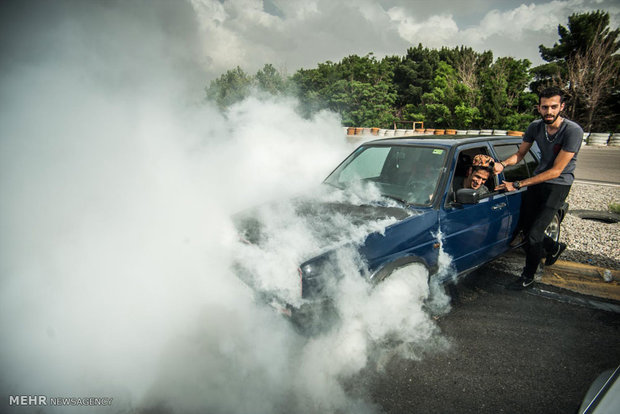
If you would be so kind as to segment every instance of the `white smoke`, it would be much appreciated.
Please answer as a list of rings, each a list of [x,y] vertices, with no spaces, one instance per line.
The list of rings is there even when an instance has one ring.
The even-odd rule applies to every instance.
[[[338,117],[325,112],[310,120],[299,118],[292,99],[266,100],[251,98],[231,108],[225,115],[196,100],[203,85],[196,82],[200,57],[192,58],[195,44],[169,27],[184,27],[181,33],[193,34],[191,9],[172,13],[167,2],[139,6],[110,3],[108,7],[70,2],[30,14],[2,10],[5,16],[22,19],[20,29],[1,37],[15,39],[15,48],[4,39],[4,55],[13,58],[0,66],[0,329],[4,336],[0,356],[0,399],[8,401],[8,395],[105,396],[114,398],[110,413],[157,407],[165,412],[236,412],[245,413],[353,411],[373,411],[371,403],[348,396],[340,381],[359,372],[371,360],[397,355],[416,358],[427,345],[437,347],[438,331],[423,306],[429,295],[426,272],[410,267],[374,290],[359,276],[363,264],[352,249],[341,252],[338,262],[344,276],[338,287],[337,306],[341,319],[337,327],[313,339],[300,336],[285,319],[255,301],[251,290],[236,278],[230,264],[239,247],[230,216],[252,206],[311,192],[351,149],[344,141]],[[306,222],[291,211],[280,211],[271,220],[272,238],[267,261],[247,257],[255,266],[269,266],[263,273],[265,284],[285,286],[300,260],[319,247]],[[359,242],[365,230],[382,230],[390,221],[371,223],[374,227],[360,230],[342,216],[332,222]],[[63,413],[68,407],[46,408]]]

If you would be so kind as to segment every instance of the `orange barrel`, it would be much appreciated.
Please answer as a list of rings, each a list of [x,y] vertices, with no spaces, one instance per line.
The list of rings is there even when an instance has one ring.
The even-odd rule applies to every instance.
[[[379,131],[379,128],[375,127],[371,128],[371,134],[374,135],[378,135]]]
[[[347,135],[355,135],[355,130],[357,130],[353,127],[348,127],[347,130]]]
[[[457,130],[453,129],[446,129],[445,133],[447,134],[445,135],[455,135],[457,134]]]
[[[357,127],[356,129],[355,127],[355,134],[358,135],[362,135],[363,133],[363,128],[361,128]]]
[[[520,131],[507,131],[507,135],[510,136],[523,136],[524,134],[524,132]]]
[[[435,129],[434,134],[435,135],[443,135],[445,134],[445,130],[443,129]]]
[[[425,133],[428,134],[434,134],[435,130],[436,129],[431,128],[427,128],[426,130],[425,128]]]

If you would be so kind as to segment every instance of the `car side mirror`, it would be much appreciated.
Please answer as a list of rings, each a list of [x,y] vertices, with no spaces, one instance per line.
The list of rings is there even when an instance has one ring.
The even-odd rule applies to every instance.
[[[480,196],[477,190],[468,188],[464,188],[456,190],[456,202],[460,204],[475,204],[479,202]]]

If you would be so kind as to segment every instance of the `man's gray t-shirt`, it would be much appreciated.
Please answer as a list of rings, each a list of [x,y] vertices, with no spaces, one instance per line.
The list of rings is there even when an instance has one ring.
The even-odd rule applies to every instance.
[[[574,171],[576,166],[577,154],[581,146],[583,138],[583,130],[578,124],[570,120],[564,119],[557,133],[547,137],[546,133],[545,123],[541,120],[536,120],[529,125],[524,135],[523,141],[530,143],[536,142],[541,150],[541,162],[533,173],[536,175],[552,168],[558,153],[562,150],[569,152],[574,152],[575,154],[559,177],[545,182],[563,185],[572,185],[574,178]]]

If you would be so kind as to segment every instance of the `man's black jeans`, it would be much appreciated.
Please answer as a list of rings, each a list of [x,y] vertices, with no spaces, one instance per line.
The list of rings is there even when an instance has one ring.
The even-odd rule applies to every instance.
[[[528,187],[524,195],[521,211],[522,219],[521,224],[527,237],[526,254],[526,263],[523,272],[523,276],[529,279],[534,277],[542,258],[546,256],[548,252],[553,252],[557,247],[552,239],[545,235],[545,230],[552,220],[554,216],[563,204],[572,186],[547,183],[542,183]]]

